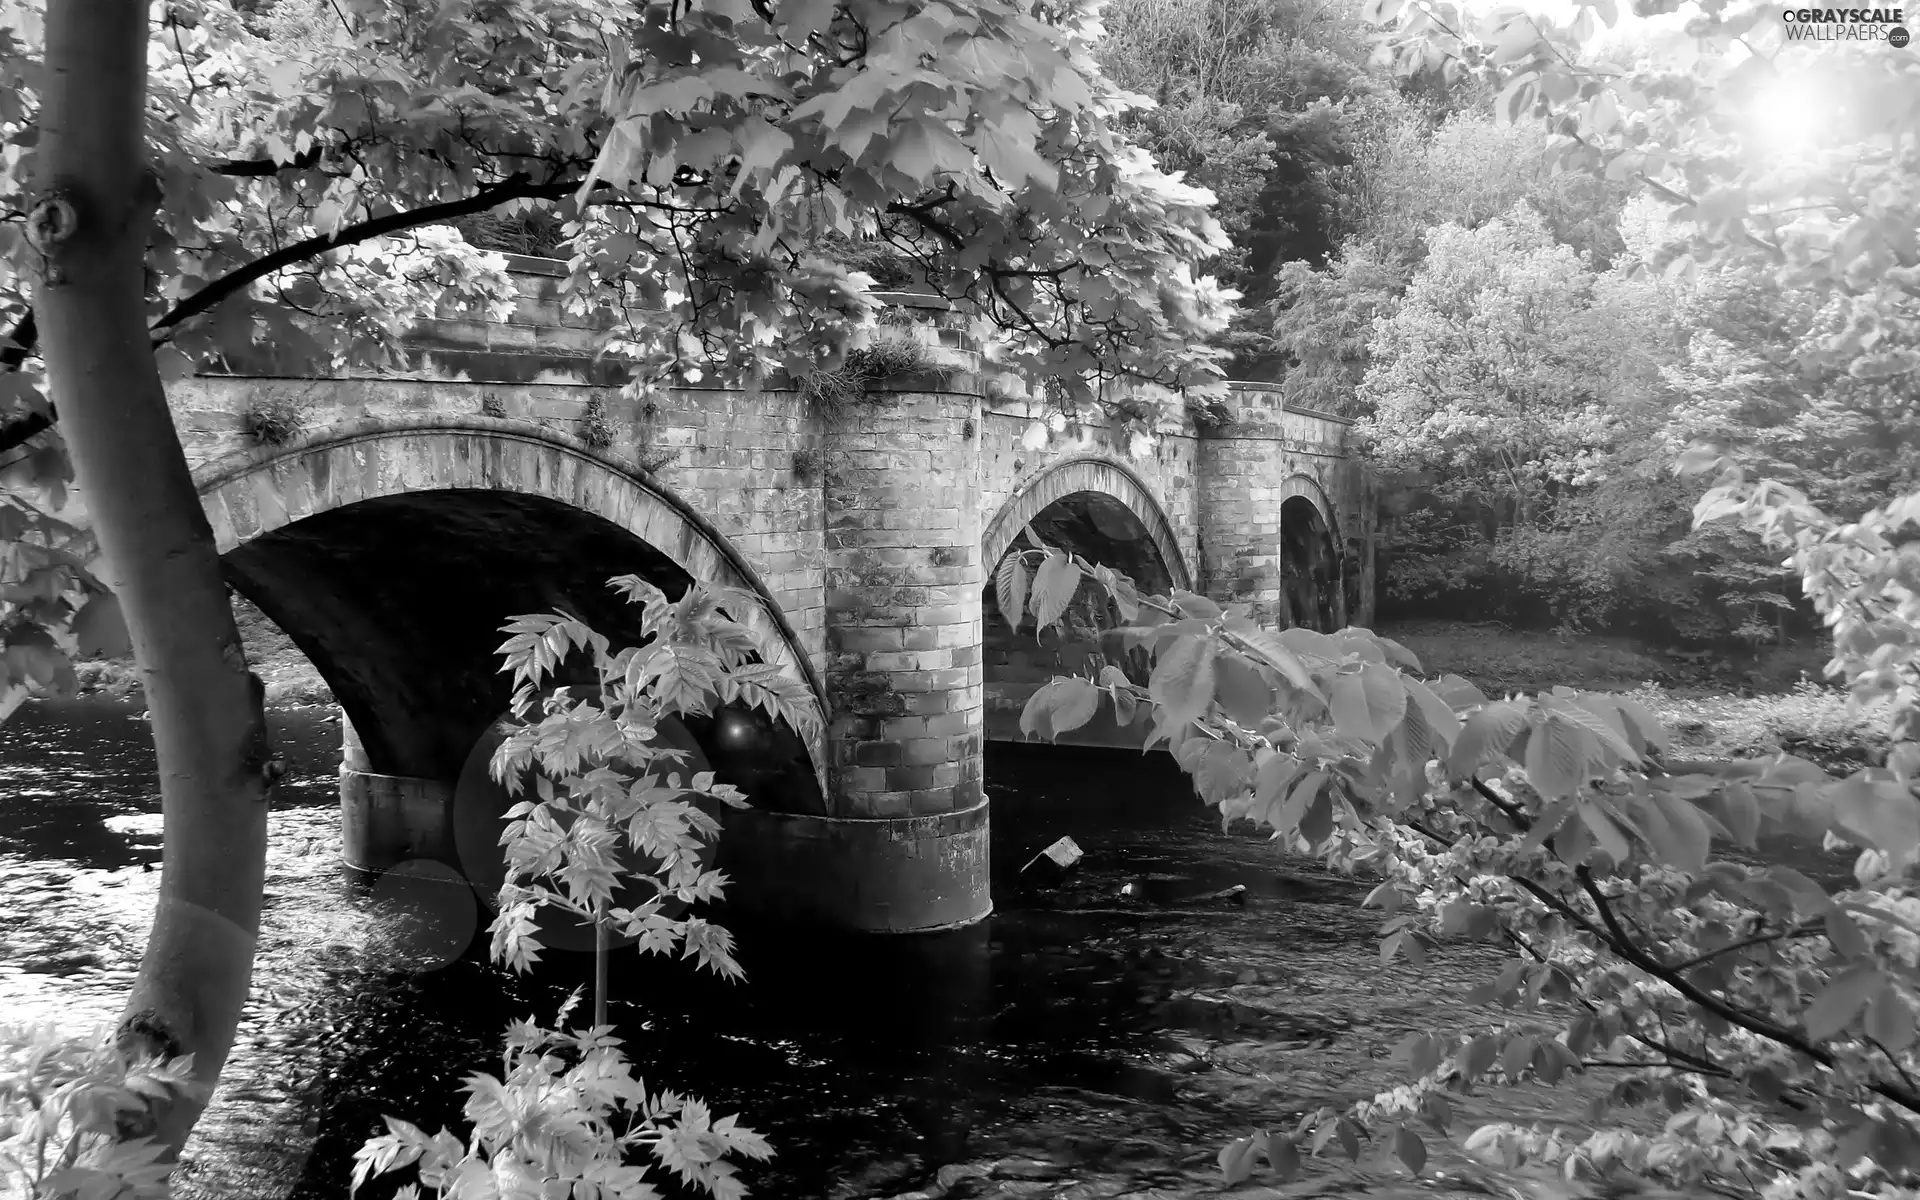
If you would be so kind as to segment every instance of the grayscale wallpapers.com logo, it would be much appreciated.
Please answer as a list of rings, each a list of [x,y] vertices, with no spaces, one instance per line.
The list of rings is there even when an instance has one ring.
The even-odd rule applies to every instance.
[[[1788,41],[1885,41],[1895,48],[1905,48],[1911,37],[1904,25],[1904,9],[1849,9],[1797,8],[1782,11]]]

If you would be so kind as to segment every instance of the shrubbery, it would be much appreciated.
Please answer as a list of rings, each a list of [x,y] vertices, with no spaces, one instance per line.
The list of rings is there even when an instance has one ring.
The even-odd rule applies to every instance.
[[[618,649],[576,619],[559,614],[519,617],[501,651],[515,686],[512,714],[521,722],[495,750],[491,771],[513,794],[532,793],[512,807],[501,839],[509,866],[492,931],[491,957],[519,972],[539,959],[539,914],[544,908],[593,925],[596,932],[596,980],[590,1027],[564,1029],[578,996],[561,1008],[552,1029],[521,1021],[508,1030],[501,1076],[475,1074],[466,1079],[468,1136],[426,1132],[398,1118],[356,1154],[355,1189],[372,1177],[411,1166],[430,1194],[450,1200],[516,1195],[596,1197],[609,1200],[658,1196],[647,1168],[627,1161],[635,1151],[687,1186],[725,1200],[745,1194],[730,1155],[765,1159],[772,1147],[731,1116],[716,1118],[701,1101],[642,1084],[608,1021],[606,958],[614,935],[634,940],[640,953],[676,956],[731,978],[742,978],[727,931],[687,912],[688,906],[721,897],[726,876],[703,867],[702,851],[720,832],[711,804],[746,805],[738,790],[685,768],[686,755],[655,738],[661,723],[733,702],[805,729],[819,722],[810,694],[780,673],[769,647],[726,611],[749,612],[755,598],[693,585],[675,602],[636,576],[612,581],[641,612],[641,646]],[[594,687],[552,688],[564,662],[577,655],[591,662]]]
[[[1103,589],[1128,623],[1118,636],[1155,659],[1144,687],[1108,667],[1095,678],[1057,678],[1033,695],[1021,728],[1046,738],[1080,727],[1108,703],[1122,722],[1145,720],[1227,824],[1247,820],[1286,845],[1379,881],[1366,902],[1384,913],[1382,960],[1420,966],[1440,942],[1465,938],[1508,946],[1513,957],[1469,997],[1508,1011],[1483,1027],[1415,1033],[1402,1045],[1408,1084],[1344,1109],[1325,1108],[1233,1141],[1219,1156],[1229,1184],[1264,1170],[1291,1177],[1306,1156],[1379,1138],[1416,1174],[1427,1160],[1424,1138],[1454,1126],[1452,1094],[1483,1082],[1557,1081],[1576,1071],[1617,1075],[1587,1135],[1495,1125],[1471,1132],[1468,1150],[1512,1165],[1533,1159],[1582,1180],[1657,1177],[1695,1193],[1830,1200],[1843,1194],[1912,1198],[1920,1186],[1920,895],[1915,888],[1920,860],[1920,748],[1896,712],[1888,764],[1836,777],[1798,756],[1682,767],[1655,715],[1634,696],[1556,688],[1532,697],[1488,698],[1460,677],[1422,679],[1419,661],[1400,644],[1366,631],[1269,630],[1198,595],[1142,596],[1125,577],[1043,545],[997,580],[1003,611],[1054,622],[1084,579]],[[1776,835],[1857,849],[1853,881],[1830,889],[1783,865],[1752,865],[1759,840]],[[1607,1122],[1608,1109],[1658,1104],[1673,1114],[1657,1134]],[[1741,862],[1715,856],[1716,847],[1739,847]]]
[[[699,1099],[642,1084],[607,1018],[606,964],[612,937],[634,938],[639,952],[679,957],[731,978],[742,977],[727,931],[687,912],[689,906],[721,897],[727,878],[704,867],[702,853],[719,832],[714,804],[745,804],[737,790],[685,768],[685,754],[655,740],[660,723],[729,703],[755,707],[804,731],[820,720],[809,692],[769,665],[772,650],[730,614],[758,603],[753,597],[693,586],[675,603],[641,579],[612,581],[641,612],[642,646],[618,649],[575,619],[560,614],[519,617],[501,651],[514,682],[515,728],[495,751],[492,773],[522,800],[511,809],[501,839],[508,865],[490,949],[495,962],[525,972],[539,959],[542,908],[592,923],[597,932],[596,984],[589,1026],[567,1028],[580,996],[562,1006],[551,1029],[528,1020],[508,1029],[500,1075],[474,1074],[465,1079],[467,1134],[428,1133],[396,1117],[357,1153],[352,1190],[379,1176],[411,1168],[418,1180],[401,1185],[399,1197],[588,1196],[609,1200],[658,1196],[657,1171],[722,1200],[745,1194],[731,1157],[767,1158],[772,1147],[732,1116],[716,1117]],[[106,1030],[78,1040],[49,1029],[0,1028],[0,1187],[51,1200],[159,1200],[169,1194],[167,1147],[142,1134],[152,1105],[194,1090],[190,1061],[129,1058]],[[594,687],[553,687],[555,677],[571,658],[590,662]]]

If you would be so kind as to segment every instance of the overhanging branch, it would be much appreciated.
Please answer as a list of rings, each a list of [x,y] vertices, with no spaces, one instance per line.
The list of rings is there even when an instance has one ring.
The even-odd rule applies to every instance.
[[[157,334],[205,312],[252,283],[286,267],[332,250],[418,227],[484,212],[501,204],[522,199],[562,199],[578,189],[580,180],[535,183],[520,174],[461,199],[390,214],[350,226],[332,235],[319,235],[293,243],[256,259],[210,283],[174,307],[151,327]]]
[[[465,198],[374,218],[345,228],[330,236],[318,236],[299,241],[256,259],[210,283],[175,306],[151,327],[157,336],[204,312],[265,276],[325,252],[405,230],[483,212],[516,199],[563,199],[577,190],[580,181],[571,179],[536,183],[520,174]],[[9,344],[0,348],[0,367],[17,370],[37,346],[38,330],[35,315],[30,309],[7,336]],[[0,427],[0,454],[16,448],[55,424],[56,415],[51,405],[45,411],[32,413]],[[235,174],[271,174],[265,169],[253,173],[249,164],[236,164],[247,169],[215,172]]]
[[[1736,1007],[1708,993],[1630,940],[1585,868],[1579,868],[1581,885],[1597,908],[1606,927],[1602,929],[1532,881],[1514,875],[1511,879],[1627,962],[1668,985],[1695,1006],[1753,1034],[1801,1054],[1816,1063],[1831,1068],[1835,1062],[1834,1055],[1794,1032]],[[1867,1089],[1911,1112],[1920,1112],[1920,1092],[1885,1080],[1868,1080]]]
[[[231,177],[269,177],[286,170],[300,170],[309,169],[318,164],[322,154],[322,147],[316,144],[284,164],[270,159],[248,160],[230,160],[211,164],[208,169],[214,174]]]
[[[207,311],[250,284],[281,269],[331,250],[425,225],[483,212],[516,199],[559,199],[571,194],[579,184],[572,180],[535,183],[523,176],[516,176],[462,199],[389,214],[350,226],[331,236],[318,236],[294,243],[256,259],[207,285],[165,314],[152,328],[157,335]],[[0,352],[0,367],[17,370],[38,344],[36,315],[29,310],[16,325]],[[57,416],[50,404],[45,411],[32,413],[0,427],[0,454],[16,448],[52,426]],[[241,163],[214,168],[218,174],[271,174],[276,165]]]

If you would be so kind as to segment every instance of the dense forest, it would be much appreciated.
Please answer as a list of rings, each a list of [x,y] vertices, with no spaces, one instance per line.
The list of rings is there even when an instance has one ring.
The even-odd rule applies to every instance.
[[[1664,196],[1560,165],[1548,123],[1504,120],[1485,81],[1396,71],[1383,63],[1354,0],[1120,0],[1106,8],[1102,66],[1122,86],[1156,101],[1128,119],[1163,166],[1213,190],[1234,248],[1212,268],[1243,295],[1241,316],[1227,336],[1235,378],[1279,382],[1296,404],[1357,419],[1357,434],[1383,485],[1378,596],[1382,617],[1469,617],[1531,628],[1632,634],[1667,646],[1758,647],[1819,628],[1791,570],[1753,534],[1724,523],[1695,531],[1690,511],[1706,483],[1673,476],[1673,457],[1701,437],[1734,444],[1745,462],[1804,491],[1821,508],[1845,519],[1917,481],[1913,406],[1895,385],[1820,366],[1822,340],[1846,323],[1845,302],[1781,286],[1763,258],[1695,264]],[[469,239],[502,251],[553,252],[559,222],[533,211],[468,220]],[[1619,32],[1589,48],[1594,58],[1642,66],[1672,41]],[[843,243],[835,255],[894,287],[909,281],[883,248]],[[1785,138],[1783,155],[1807,149]]]
[[[1164,164],[1215,190],[1235,249],[1216,269],[1245,295],[1245,312],[1231,335],[1238,377],[1280,382],[1297,404],[1352,417],[1384,486],[1380,572],[1382,616],[1468,616],[1535,628],[1632,633],[1666,645],[1757,646],[1818,627],[1791,571],[1753,535],[1724,524],[1693,530],[1690,512],[1705,484],[1673,476],[1674,455],[1699,438],[1716,438],[1844,520],[1916,482],[1914,407],[1896,386],[1820,366],[1819,342],[1848,320],[1844,303],[1780,286],[1765,259],[1695,265],[1663,197],[1560,166],[1548,123],[1503,120],[1486,85],[1393,73],[1376,63],[1358,5],[1337,0],[1123,0],[1107,9],[1106,68],[1124,86],[1156,98],[1139,134]],[[1596,58],[1643,65],[1661,43],[1644,34],[1618,33],[1589,49]],[[1785,138],[1784,156],[1809,149]]]

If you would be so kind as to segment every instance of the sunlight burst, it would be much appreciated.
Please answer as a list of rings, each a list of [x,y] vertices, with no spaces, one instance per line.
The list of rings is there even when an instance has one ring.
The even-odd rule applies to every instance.
[[[1797,150],[1810,146],[1823,128],[1830,127],[1835,108],[1834,98],[1811,76],[1801,73],[1777,76],[1759,88],[1749,102],[1749,118],[1755,132],[1775,149]]]

